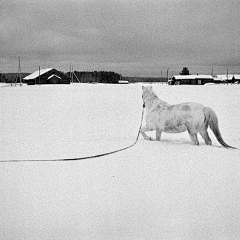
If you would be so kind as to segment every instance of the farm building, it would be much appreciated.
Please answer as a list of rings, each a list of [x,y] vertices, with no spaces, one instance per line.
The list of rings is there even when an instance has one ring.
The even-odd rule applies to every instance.
[[[125,80],[119,80],[118,83],[121,84],[129,84],[129,81]]]
[[[217,78],[220,83],[239,83],[240,81],[240,74],[229,74],[227,75],[217,75]]]
[[[41,69],[36,71],[29,75],[24,78],[23,77],[23,81],[29,85],[42,84],[70,84],[70,78],[63,73],[53,68],[48,68],[46,69]]]
[[[168,80],[168,84],[171,85],[183,85],[181,84],[190,85],[203,85],[207,83],[213,83],[214,78],[210,75],[176,75],[174,76]]]

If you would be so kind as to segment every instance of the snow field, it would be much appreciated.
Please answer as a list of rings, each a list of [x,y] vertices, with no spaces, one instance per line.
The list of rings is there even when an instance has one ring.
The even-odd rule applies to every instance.
[[[209,130],[214,146],[206,146],[199,135],[200,146],[191,146],[188,133],[176,134],[162,134],[163,142],[146,141],[140,136],[138,144],[128,150],[100,158],[77,162],[39,162],[1,163],[0,174],[1,203],[0,208],[0,239],[79,239],[116,240],[182,239],[186,240],[205,239],[240,239],[240,206],[239,202],[240,176],[240,151],[223,149]],[[120,148],[127,146],[135,141],[140,122],[142,106],[141,85],[97,85],[75,84],[67,86],[26,86],[19,88],[1,88],[1,160],[10,159],[49,159],[86,156]],[[196,101],[213,108],[218,115],[221,133],[228,144],[240,148],[239,125],[240,89],[239,85],[171,86],[157,84],[152,86],[161,99],[172,104],[181,102]]]

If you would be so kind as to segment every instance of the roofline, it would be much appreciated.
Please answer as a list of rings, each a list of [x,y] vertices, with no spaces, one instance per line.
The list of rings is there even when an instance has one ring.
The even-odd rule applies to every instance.
[[[23,78],[25,80],[32,80],[48,72],[49,71],[53,70],[55,68],[45,68],[47,69],[42,69],[38,70]],[[40,75],[39,73],[40,71]]]
[[[213,79],[213,76],[211,75],[206,75],[202,74],[196,75],[198,74],[194,74],[192,75],[174,75],[173,77],[176,79]]]
[[[62,78],[58,76],[59,75],[53,74],[47,78],[49,79],[55,76],[60,79]]]

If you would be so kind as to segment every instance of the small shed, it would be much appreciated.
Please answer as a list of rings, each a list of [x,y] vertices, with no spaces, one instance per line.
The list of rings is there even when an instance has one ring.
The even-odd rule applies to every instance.
[[[118,83],[121,84],[129,84],[129,81],[125,80],[119,80]]]
[[[27,83],[28,85],[43,84],[70,84],[70,78],[63,73],[53,68],[48,68],[44,69],[41,69],[36,71],[29,75],[24,78],[23,77],[23,81]]]

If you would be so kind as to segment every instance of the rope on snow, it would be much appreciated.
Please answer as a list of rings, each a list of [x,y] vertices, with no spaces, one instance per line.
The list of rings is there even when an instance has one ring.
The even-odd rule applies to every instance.
[[[95,158],[101,157],[113,154],[118,152],[123,151],[132,147],[138,142],[139,137],[142,125],[143,118],[144,112],[144,107],[143,105],[142,112],[141,121],[137,136],[137,137],[134,143],[126,147],[120,149],[105,153],[95,155],[91,156],[84,157],[72,158],[61,159],[43,160],[8,160],[0,160],[1,163],[8,162],[55,162],[72,161],[78,161]]]

